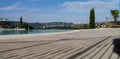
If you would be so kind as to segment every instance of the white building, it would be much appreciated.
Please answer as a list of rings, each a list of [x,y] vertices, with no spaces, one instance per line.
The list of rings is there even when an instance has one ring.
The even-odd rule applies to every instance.
[[[4,25],[1,23],[1,21],[8,21],[8,19],[4,18],[0,18],[0,30],[1,30]]]
[[[0,21],[8,21],[8,19],[4,18],[0,18]]]

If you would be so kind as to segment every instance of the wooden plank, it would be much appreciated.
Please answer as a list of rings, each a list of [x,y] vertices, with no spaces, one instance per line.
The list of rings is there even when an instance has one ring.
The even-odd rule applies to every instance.
[[[107,49],[109,49],[112,43],[111,39],[108,43],[106,42],[107,43],[105,47],[102,47],[104,48],[91,59],[98,59],[105,53]]]
[[[64,50],[70,47],[71,46],[71,47],[79,44],[76,44],[76,42],[73,43],[75,44],[71,43],[69,44],[70,46],[65,47],[55,50],[51,51],[51,52],[41,56],[35,57],[36,58],[43,58],[44,59],[44,57],[49,56],[56,52],[57,50],[59,52]],[[82,42],[81,44],[78,45],[81,46],[82,46]]]
[[[60,59],[58,58],[62,59],[62,57],[72,53],[75,51],[79,49],[81,49],[81,47],[86,47],[84,46],[88,47],[86,45],[82,45],[82,46],[75,48],[74,49],[67,52],[54,57],[51,59]],[[94,42],[89,42],[85,44],[89,45]]]
[[[90,58],[92,53],[93,56],[96,52],[94,51],[98,49],[99,50],[98,48],[100,47],[104,47],[104,45],[107,45],[105,43],[109,42],[108,43],[111,41],[106,41],[104,42],[103,42],[94,47],[81,55],[76,58],[77,59],[84,59],[84,57],[88,59]],[[88,55],[90,55],[89,58],[88,57]],[[95,59],[99,59],[97,58],[99,57],[95,58]],[[102,46],[100,46],[101,44]],[[94,53],[93,54],[93,52],[94,52]],[[98,54],[97,53],[97,55],[98,55]],[[95,57],[96,57],[96,56],[95,55]],[[94,58],[93,57],[93,59],[94,59]]]
[[[113,48],[114,46],[112,44],[111,46],[108,50],[100,59],[107,59],[111,58],[111,56],[113,52]]]
[[[110,59],[119,59],[119,58],[118,54],[117,54],[113,52],[113,53]]]
[[[86,46],[82,46],[85,48],[82,49],[78,48],[72,51],[72,52],[65,56],[60,59],[67,59],[69,57],[75,55],[73,54],[77,54],[77,53],[82,51],[86,49],[91,46],[93,46],[96,42],[100,42],[98,41],[93,41],[95,42],[91,42]],[[78,49],[79,49],[79,50],[78,51]],[[76,52],[76,50],[77,50],[77,51]]]

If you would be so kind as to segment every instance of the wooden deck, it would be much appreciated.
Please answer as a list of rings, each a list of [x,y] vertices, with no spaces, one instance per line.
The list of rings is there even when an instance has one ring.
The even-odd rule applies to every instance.
[[[114,36],[116,37],[110,36],[106,37],[102,37],[86,38],[83,39],[83,38],[66,39],[54,40],[49,40],[33,41],[20,41],[16,42],[12,41],[11,42],[5,41],[1,41],[0,44],[0,59],[120,59],[120,58],[117,54],[113,52],[113,50],[114,44],[113,46],[112,42],[114,38],[118,38],[120,36]]]

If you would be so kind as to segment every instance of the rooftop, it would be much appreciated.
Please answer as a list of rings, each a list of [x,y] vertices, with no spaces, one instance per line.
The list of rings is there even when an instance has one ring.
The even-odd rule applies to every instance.
[[[8,19],[4,18],[0,18],[0,21],[8,21]]]

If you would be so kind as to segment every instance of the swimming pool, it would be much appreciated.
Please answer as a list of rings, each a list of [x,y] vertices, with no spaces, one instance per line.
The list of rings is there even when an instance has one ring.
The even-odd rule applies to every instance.
[[[39,30],[14,30],[10,29],[12,30],[0,30],[0,35],[10,35],[23,34],[35,34],[44,33],[48,33],[59,32],[63,32],[70,31],[72,30],[63,30],[55,29],[51,29]]]

